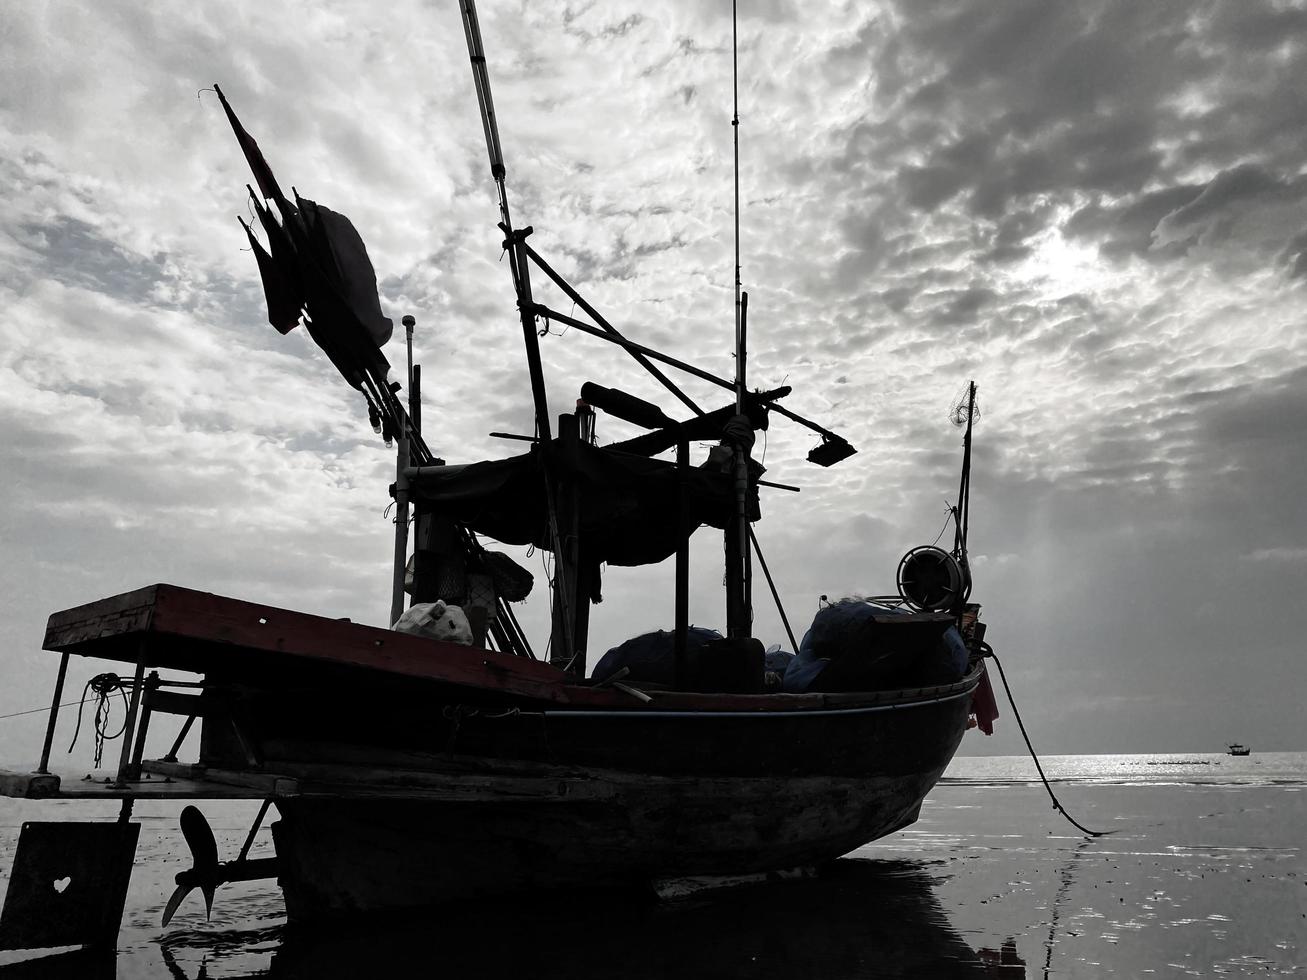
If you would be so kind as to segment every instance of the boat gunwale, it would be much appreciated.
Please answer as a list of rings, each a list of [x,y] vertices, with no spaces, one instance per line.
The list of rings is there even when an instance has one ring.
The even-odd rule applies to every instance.
[[[589,708],[574,704],[566,708],[542,708],[539,713],[549,717],[746,717],[782,714],[812,716],[851,714],[900,709],[949,701],[972,693],[980,683],[985,671],[983,660],[976,662],[960,680],[950,684],[865,692],[827,692],[756,694],[710,694],[687,692],[645,692],[652,700],[647,703],[633,703],[617,708],[604,704]],[[638,683],[630,685],[638,690]]]

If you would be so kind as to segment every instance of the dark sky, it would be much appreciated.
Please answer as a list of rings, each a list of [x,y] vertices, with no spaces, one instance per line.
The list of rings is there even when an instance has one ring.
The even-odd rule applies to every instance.
[[[860,453],[829,471],[804,463],[811,434],[778,419],[760,449],[772,478],[804,490],[767,495],[759,536],[799,630],[823,595],[890,592],[899,556],[938,534],[956,490],[961,437],[946,415],[968,378],[980,383],[972,530],[976,591],[1038,747],[1048,752],[1212,751],[1235,739],[1266,749],[1305,749],[1300,698],[1307,681],[1299,627],[1307,558],[1305,482],[1307,211],[1307,6],[1300,2],[922,2],[825,5],[741,2],[742,273],[750,298],[750,383],[795,386],[787,405],[845,434]],[[452,462],[505,453],[490,430],[530,431],[529,391],[457,4],[271,4],[240,1],[218,7],[51,3],[15,5],[0,39],[0,569],[0,715],[44,703],[57,661],[38,648],[48,612],[158,581],[380,624],[388,611],[388,485],[393,467],[351,394],[299,330],[283,339],[264,323],[256,271],[237,221],[249,176],[208,84],[218,80],[286,185],[350,215],[370,247],[388,314],[417,316],[429,442]],[[535,226],[534,245],[627,335],[724,375],[733,374],[729,4],[485,4],[481,12],[517,222]],[[679,415],[680,407],[616,351],[576,332],[542,339],[554,412],[566,409],[586,379],[625,388]],[[670,568],[609,571],[592,652],[672,620]],[[706,533],[695,539],[695,622],[721,627],[719,543]],[[0,758],[35,756],[41,719],[0,721]],[[1021,752],[1007,710],[997,737],[968,736],[963,752]],[[779,620],[759,596],[758,634],[780,642]],[[690,379],[687,390],[712,407],[721,394]],[[623,424],[601,419],[601,442],[630,434]]]

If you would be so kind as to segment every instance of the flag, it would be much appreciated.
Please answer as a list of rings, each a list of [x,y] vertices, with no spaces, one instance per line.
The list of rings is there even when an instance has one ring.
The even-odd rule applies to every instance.
[[[229,122],[235,134],[262,194],[265,199],[284,200],[271,169],[264,159],[256,141],[247,133],[239,121],[219,86],[215,82],[214,86]]]
[[[284,197],[256,142],[245,130],[219,88],[214,86],[263,197],[275,201],[282,218],[280,224],[251,188],[251,197],[270,246],[266,249],[256,241],[249,226],[241,220],[259,265],[272,326],[286,334],[301,317],[310,336],[351,386],[367,393],[370,401],[389,411],[392,407],[381,403],[393,401],[389,382],[390,366],[380,348],[392,336],[393,324],[381,311],[375,272],[359,234],[347,217],[296,195],[293,203]]]
[[[267,252],[256,238],[248,224],[238,217],[256,257],[267,303],[269,323],[283,335],[287,333],[298,324],[303,303],[303,293],[286,276],[272,255]]]

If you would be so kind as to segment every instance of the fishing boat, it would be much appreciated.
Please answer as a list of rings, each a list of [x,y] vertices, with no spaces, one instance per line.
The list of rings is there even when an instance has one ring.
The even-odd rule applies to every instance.
[[[754,534],[761,490],[783,492],[750,457],[754,435],[778,416],[812,429],[821,439],[807,459],[828,467],[854,454],[846,439],[780,404],[790,389],[749,390],[746,381],[747,298],[736,275],[736,378],[724,379],[627,338],[538,254],[511,218],[487,65],[473,3],[461,5],[534,403],[534,429],[517,456],[465,463],[437,459],[422,436],[420,365],[412,364],[412,317],[404,317],[409,363],[399,379],[381,349],[391,336],[364,244],[347,218],[294,192],[288,198],[220,88],[214,87],[255,180],[250,196],[264,239],[245,226],[262,277],[272,326],[285,333],[300,323],[360,397],[372,425],[396,452],[391,630],[163,584],[150,585],[52,614],[43,647],[61,656],[42,758],[35,773],[0,773],[0,792],[16,797],[121,800],[119,822],[25,824],[0,925],[0,949],[111,942],[120,922],[139,826],[130,819],[134,800],[239,798],[263,801],[244,848],[224,861],[200,809],[187,805],[180,826],[193,858],[162,913],[165,925],[193,890],[210,906],[221,883],[275,876],[291,921],[312,921],[560,888],[676,889],[678,883],[798,873],[911,824],[971,725],[990,730],[995,714],[967,554],[974,383],[957,407],[955,421],[965,429],[953,549],[924,545],[903,556],[891,596],[826,603],[790,658],[776,659],[753,634],[753,567],[772,580]],[[69,784],[47,769],[59,706],[72,657],[119,661],[128,669],[91,680],[100,700],[120,695],[127,707],[116,777]],[[683,404],[687,418],[587,378],[575,411],[553,418],[547,405],[537,329],[546,318],[621,347]],[[675,620],[668,631],[632,639],[590,665],[589,622],[602,571],[671,560],[675,563]],[[689,627],[689,539],[701,527],[720,530],[725,566],[724,632]],[[533,587],[532,576],[492,544],[532,545],[553,556],[547,655],[536,652],[512,609]],[[731,392],[727,405],[699,407],[663,370],[683,371]],[[598,411],[647,430],[637,437],[600,447],[594,433]],[[550,309],[533,298],[532,275],[542,275],[575,303],[572,314]],[[172,749],[159,759],[144,758],[148,732],[180,718]],[[249,858],[256,831],[274,807],[275,857]],[[198,758],[177,757],[198,720]],[[707,443],[706,459],[691,466],[691,446]]]
[[[1232,756],[1246,756],[1250,755],[1251,751],[1250,747],[1237,743],[1229,743],[1227,746],[1227,753]]]

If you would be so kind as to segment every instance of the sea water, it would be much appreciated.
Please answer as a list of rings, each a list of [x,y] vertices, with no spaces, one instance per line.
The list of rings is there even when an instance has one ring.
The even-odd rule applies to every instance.
[[[270,881],[222,885],[208,920],[199,893],[189,896],[167,929],[159,921],[176,873],[190,864],[177,824],[182,803],[140,801],[133,816],[142,824],[136,867],[117,952],[111,955],[0,953],[0,980],[28,977],[345,977],[530,975],[534,977],[1117,977],[1307,975],[1307,753],[1255,753],[1248,757],[1208,754],[1063,756],[1041,759],[1061,807],[1099,837],[1078,832],[1054,807],[1028,757],[957,758],[925,803],[916,825],[857,850],[820,877],[705,892],[662,903],[583,895],[470,908],[307,931],[286,927],[277,887]],[[0,800],[0,891],[5,888],[22,820],[114,819],[114,804]],[[225,860],[238,852],[259,804],[229,801],[203,804]],[[256,838],[250,856],[272,854],[266,826]]]

